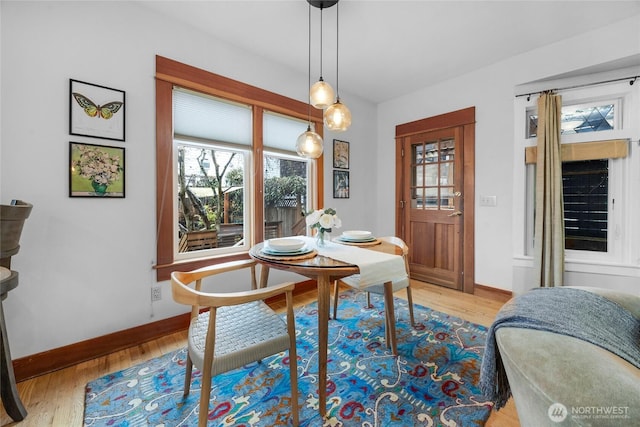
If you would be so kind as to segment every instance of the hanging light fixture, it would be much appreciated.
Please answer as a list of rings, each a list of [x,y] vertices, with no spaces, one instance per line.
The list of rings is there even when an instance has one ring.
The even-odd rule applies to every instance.
[[[346,106],[340,102],[339,87],[339,68],[338,64],[339,56],[338,51],[339,45],[339,41],[338,37],[339,33],[339,4],[336,7],[336,99],[335,103],[328,107],[324,114],[324,123],[330,130],[339,131],[346,131],[351,124],[351,112]]]
[[[335,0],[327,1],[307,0],[309,4],[320,9],[320,76],[318,81],[311,86],[309,95],[311,104],[318,109],[324,109],[328,107],[332,104],[334,97],[334,91],[330,84],[324,81],[322,76],[323,70],[323,51],[322,47],[323,43],[323,26],[322,13],[323,9],[334,5],[339,1]]]
[[[311,104],[308,104],[308,126],[307,131],[303,133],[297,138],[296,149],[298,155],[307,158],[315,159],[320,157],[323,152],[323,141],[319,134],[313,131],[311,127],[311,116],[310,112]],[[309,2],[309,25],[308,66],[308,86],[309,88],[311,77],[311,2]]]

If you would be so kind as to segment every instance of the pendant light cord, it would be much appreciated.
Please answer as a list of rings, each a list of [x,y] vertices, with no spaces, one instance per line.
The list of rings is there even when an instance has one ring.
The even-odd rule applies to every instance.
[[[339,94],[339,67],[338,63],[339,59],[339,0],[336,4],[336,99],[338,100],[340,99]]]
[[[310,128],[311,122],[310,118],[311,104],[309,97],[309,88],[311,85],[311,5],[309,2],[308,13],[308,82],[306,91],[307,93],[308,117],[308,130],[312,130]]]
[[[322,81],[323,79],[323,9],[324,8],[320,7],[320,79],[318,80]]]

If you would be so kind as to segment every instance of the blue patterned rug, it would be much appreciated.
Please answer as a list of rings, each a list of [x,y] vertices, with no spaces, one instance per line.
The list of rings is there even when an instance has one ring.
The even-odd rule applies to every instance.
[[[489,416],[493,404],[482,397],[479,387],[479,375],[487,328],[419,305],[413,305],[418,327],[410,328],[406,300],[396,300],[398,349],[399,357],[393,357],[384,342],[384,311],[381,298],[372,294],[373,309],[365,308],[366,298],[364,293],[348,291],[341,294],[337,320],[330,320],[327,407],[330,416],[323,422],[318,413],[317,388],[317,307],[315,303],[296,310],[296,318],[301,426],[448,426],[470,426],[483,425]],[[186,353],[183,349],[92,381],[86,385],[84,426],[196,426],[201,373],[194,372],[191,393],[186,399],[182,395]],[[288,425],[290,415],[288,353],[283,353],[214,378],[208,426],[273,426]]]

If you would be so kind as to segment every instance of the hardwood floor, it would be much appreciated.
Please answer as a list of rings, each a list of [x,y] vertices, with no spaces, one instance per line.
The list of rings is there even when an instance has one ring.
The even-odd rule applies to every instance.
[[[23,403],[27,409],[29,415],[21,422],[13,422],[3,409],[0,409],[0,426],[40,427],[45,426],[78,427],[83,425],[84,399],[84,388],[87,382],[109,373],[114,372],[185,346],[186,330],[148,342],[67,368],[18,383],[18,389]],[[414,303],[430,307],[435,310],[442,311],[488,327],[507,298],[498,294],[489,296],[483,291],[482,296],[466,294],[441,287],[412,280],[412,286]],[[513,399],[510,399],[506,407],[497,412],[493,412],[486,426],[491,427],[520,427]],[[303,305],[315,300],[315,290],[295,295],[296,305]],[[281,309],[281,304],[275,303],[275,309]],[[397,296],[402,297],[407,294],[399,292]]]

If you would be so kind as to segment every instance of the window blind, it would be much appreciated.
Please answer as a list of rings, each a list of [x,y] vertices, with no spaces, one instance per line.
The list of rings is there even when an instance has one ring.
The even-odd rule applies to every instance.
[[[188,137],[244,145],[252,146],[252,116],[251,107],[231,102],[179,88],[174,88],[173,97],[174,137]]]
[[[266,147],[288,152],[295,152],[297,137],[307,130],[308,123],[305,121],[284,116],[270,112],[265,112],[263,116],[263,145]]]

